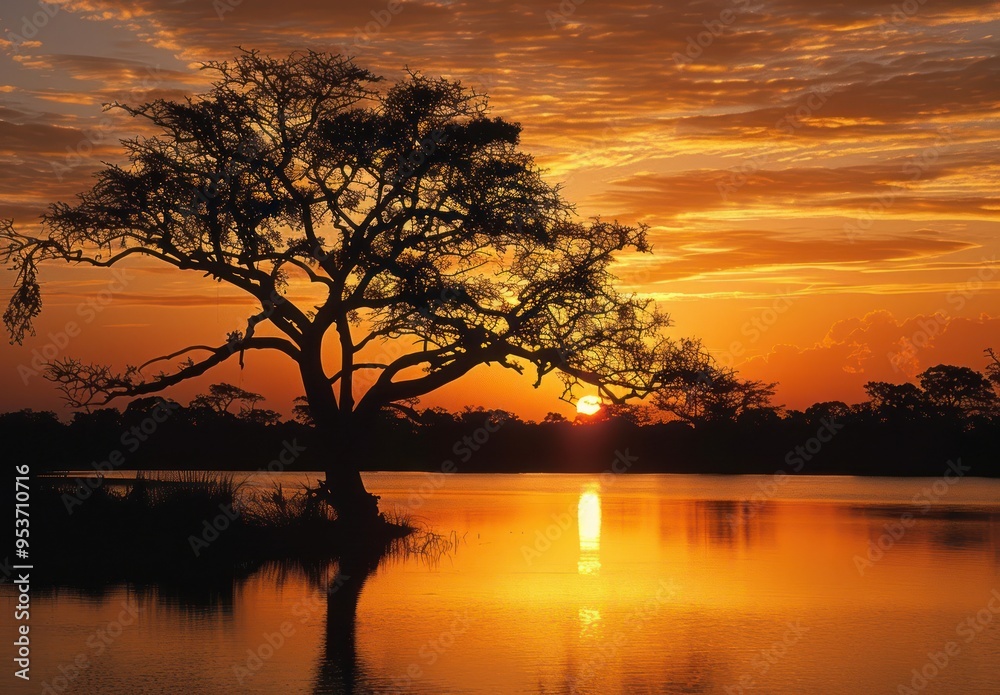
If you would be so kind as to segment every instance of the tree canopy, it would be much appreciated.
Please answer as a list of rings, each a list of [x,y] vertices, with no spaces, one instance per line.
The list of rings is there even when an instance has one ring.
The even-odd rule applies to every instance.
[[[48,364],[46,376],[57,383],[73,406],[102,405],[116,398],[148,395],[200,375],[237,355],[242,366],[246,351],[271,350],[295,360],[302,377],[309,415],[318,424],[344,430],[348,422],[407,404],[485,363],[535,373],[535,385],[550,372],[562,375],[567,399],[581,382],[596,385],[605,399],[617,402],[651,392],[684,374],[698,352],[696,343],[667,339],[669,320],[650,299],[616,291],[612,265],[618,252],[650,252],[646,228],[599,219],[581,222],[556,186],[547,182],[531,157],[519,150],[520,126],[490,114],[486,97],[456,82],[411,72],[393,86],[344,57],[309,51],[278,58],[244,50],[232,61],[205,64],[217,77],[208,93],[187,100],[111,105],[147,122],[153,134],[123,141],[127,164],[106,166],[75,203],[56,202],[44,217],[41,235],[22,234],[8,223],[0,232],[0,258],[17,273],[16,288],[3,318],[14,343],[30,335],[42,305],[38,266],[51,261],[106,268],[141,257],[238,287],[257,308],[215,343],[179,346],[135,366],[92,365],[68,358]],[[290,289],[309,286],[323,296],[317,303],[293,301]]]
[[[998,401],[989,379],[977,371],[967,367],[940,364],[929,368],[917,376],[920,385],[932,405],[944,411],[952,411],[971,415],[989,413]]]
[[[993,415],[1000,404],[1000,398],[994,388],[990,375],[989,366],[986,375],[968,367],[940,364],[929,368],[917,375],[918,384],[909,383],[897,384],[875,381],[865,384],[865,390],[870,399],[869,407],[885,421],[897,419],[919,420],[935,415],[943,415],[959,420],[979,416]]]
[[[56,259],[82,265],[111,266],[134,256],[153,258],[181,270],[192,270],[242,289],[262,307],[218,345],[186,347],[123,372],[89,372],[85,377],[102,387],[90,399],[145,394],[180,382],[248,349],[274,349],[298,360],[304,371],[323,370],[318,347],[331,328],[339,343],[337,371],[321,380],[308,378],[307,393],[313,413],[375,408],[426,393],[486,361],[521,370],[529,362],[540,376],[557,369],[571,380],[598,383],[610,397],[651,387],[659,374],[655,365],[677,349],[659,332],[669,321],[650,301],[614,291],[610,266],[616,251],[650,251],[645,229],[600,220],[578,223],[557,189],[545,181],[529,156],[518,151],[519,126],[488,115],[486,99],[458,83],[412,73],[389,89],[378,90],[379,78],[342,57],[306,51],[280,60],[245,51],[233,62],[207,64],[219,77],[209,94],[184,102],[158,100],[140,106],[112,105],[153,124],[158,134],[123,141],[130,165],[106,167],[76,204],[56,203],[44,218],[46,234],[33,238],[5,228],[1,255],[18,272],[18,285],[4,318],[14,341],[22,341],[41,309],[38,264]],[[285,293],[293,277],[323,287],[327,299],[314,307],[296,306]],[[401,339],[418,348],[392,359],[358,360],[363,350],[374,343]],[[149,365],[201,353],[175,371],[147,376]],[[83,375],[79,363],[51,367],[62,380]],[[357,382],[370,385],[365,394],[355,395]],[[320,381],[337,386],[336,393],[320,387]],[[261,323],[276,333],[261,337]]]

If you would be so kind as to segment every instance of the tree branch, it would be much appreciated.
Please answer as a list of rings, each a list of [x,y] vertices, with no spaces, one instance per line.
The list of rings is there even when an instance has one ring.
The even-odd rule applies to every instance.
[[[194,346],[147,361],[143,367],[156,362],[167,360],[192,351],[206,351],[211,354],[197,362],[190,359],[178,365],[178,369],[171,374],[161,373],[147,381],[140,373],[142,367],[129,367],[122,373],[114,373],[110,367],[84,363],[73,359],[57,360],[47,365],[44,374],[45,378],[55,383],[71,407],[88,407],[104,405],[117,398],[139,396],[157,392],[203,374],[213,367],[224,362],[239,351],[271,349],[278,350],[297,360],[298,350],[288,341],[280,338],[263,337],[230,342],[216,347]]]

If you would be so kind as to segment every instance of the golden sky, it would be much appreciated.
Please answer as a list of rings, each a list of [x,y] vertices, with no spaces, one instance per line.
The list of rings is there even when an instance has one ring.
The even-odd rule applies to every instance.
[[[120,161],[117,140],[137,127],[120,115],[102,113],[101,103],[179,97],[205,89],[207,75],[196,70],[200,60],[231,58],[237,45],[278,54],[305,47],[355,55],[359,63],[393,79],[406,67],[458,79],[489,94],[494,113],[523,124],[523,143],[582,214],[649,223],[655,255],[623,259],[617,271],[626,287],[654,296],[674,316],[676,335],[700,336],[717,357],[749,377],[780,381],[779,402],[798,409],[818,400],[860,401],[865,380],[901,381],[940,361],[984,368],[983,348],[1000,346],[1000,261],[998,106],[1000,102],[1000,2],[980,0],[882,2],[805,0],[735,0],[658,3],[601,0],[297,2],[258,0],[5,0],[0,18],[0,214],[28,232],[46,205],[84,190],[101,161]],[[137,363],[196,341],[218,342],[244,324],[249,306],[236,291],[195,277],[143,267],[119,282],[106,272],[53,266],[42,273],[45,307],[35,338],[0,352],[0,408],[60,406],[49,384],[20,370],[72,320],[82,332],[56,351],[92,360]],[[482,368],[423,402],[454,407],[467,403],[515,409],[531,418],[569,407],[557,402],[558,383],[533,392],[529,379]],[[285,411],[302,386],[285,358],[253,355],[241,375],[234,363],[170,394],[183,401],[212,381],[230,380],[267,394],[273,407]],[[6,304],[13,276],[3,270],[0,298]]]

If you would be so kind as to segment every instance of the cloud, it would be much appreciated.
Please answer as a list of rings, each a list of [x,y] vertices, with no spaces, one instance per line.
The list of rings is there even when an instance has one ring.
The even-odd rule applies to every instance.
[[[918,210],[949,215],[960,213],[983,219],[1000,218],[1000,198],[994,195],[974,196],[953,189],[954,179],[974,167],[991,166],[995,155],[987,154],[978,159],[971,152],[959,157],[936,150],[904,158],[895,158],[878,164],[834,167],[811,167],[769,168],[770,156],[750,158],[727,169],[700,170],[669,173],[641,172],[611,182],[611,186],[595,198],[601,203],[649,220],[727,208],[745,210],[755,207],[807,208],[846,213],[883,201],[886,211],[897,213]],[[928,185],[947,180],[940,194]]]
[[[894,383],[913,381],[918,373],[937,364],[967,365],[982,371],[988,363],[982,351],[989,347],[1000,347],[1000,318],[984,314],[975,319],[952,316],[948,308],[931,314],[921,314],[900,320],[887,311],[882,310],[835,322],[821,341],[806,347],[784,344],[775,345],[766,355],[753,357],[737,367],[743,377],[779,382],[778,399],[789,407],[801,409],[820,398],[855,403],[865,399],[863,385],[869,381],[886,381]]]
[[[904,3],[839,0],[694,0],[687,2],[522,0],[518,2],[406,0],[392,13],[389,0],[272,2],[266,0],[69,0],[32,43],[0,45],[0,85],[0,217],[12,217],[28,231],[48,204],[85,191],[101,161],[122,162],[117,138],[146,132],[136,120],[118,119],[104,126],[101,104],[113,100],[176,99],[205,90],[212,74],[198,69],[201,61],[231,59],[239,45],[277,55],[304,48],[347,53],[393,82],[407,67],[460,80],[490,94],[494,114],[523,123],[523,143],[584,216],[599,214],[648,223],[656,255],[625,258],[615,269],[629,287],[663,300],[689,299],[711,315],[726,297],[762,297],[779,290],[804,295],[846,297],[823,305],[856,317],[837,323],[816,346],[804,330],[745,365],[750,374],[781,381],[784,392],[809,403],[821,394],[858,401],[864,379],[902,377],[937,360],[979,365],[982,346],[997,345],[996,320],[947,312],[939,334],[897,373],[885,356],[940,310],[930,292],[946,291],[985,268],[1000,249],[997,140],[1000,123],[999,1],[918,2],[915,13],[897,10]],[[185,279],[169,288],[149,286],[126,300],[151,307],[238,304],[240,300],[211,298]],[[879,311],[890,295],[913,295],[902,320]],[[853,240],[843,230],[874,210],[872,222]],[[46,282],[65,277],[56,267],[44,270]]]
[[[805,268],[868,265],[878,263],[906,265],[910,262],[937,257],[976,247],[973,243],[947,237],[930,229],[905,236],[862,239],[852,242],[841,236],[837,238],[799,238],[767,231],[750,229],[714,231],[710,234],[675,231],[657,235],[656,253],[650,258],[632,258],[631,269],[622,270],[622,279],[634,285],[656,286],[660,284],[707,274],[767,267],[773,273],[781,273],[780,267]]]

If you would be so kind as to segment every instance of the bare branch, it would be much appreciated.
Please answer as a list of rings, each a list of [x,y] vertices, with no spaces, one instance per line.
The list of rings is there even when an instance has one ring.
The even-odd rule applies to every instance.
[[[242,350],[278,350],[295,359],[299,356],[297,349],[284,339],[262,337],[227,343],[213,348],[195,346],[173,353],[173,357],[204,348],[211,354],[197,362],[191,360],[181,363],[173,373],[160,373],[149,379],[142,376],[140,368],[129,366],[122,372],[117,372],[107,365],[85,364],[78,360],[69,358],[48,363],[44,372],[45,378],[55,383],[70,406],[85,408],[104,405],[117,398],[139,396],[157,392],[202,374]],[[170,359],[170,354],[148,361],[144,366],[159,361]]]

